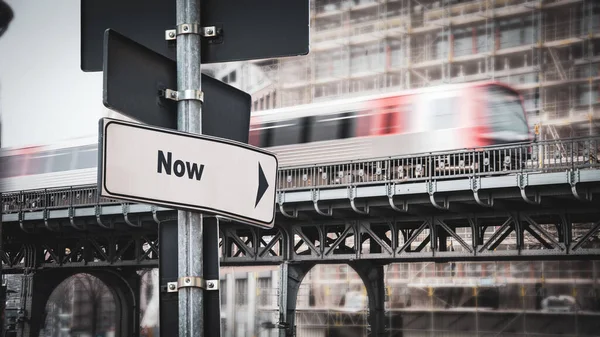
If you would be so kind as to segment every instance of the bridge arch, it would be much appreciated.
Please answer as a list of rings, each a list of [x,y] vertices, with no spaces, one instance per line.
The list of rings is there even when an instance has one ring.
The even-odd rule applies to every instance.
[[[315,305],[319,305],[313,283],[304,289],[300,289],[308,274],[315,272],[314,281],[320,279],[319,271],[329,269],[333,270],[346,267],[350,268],[349,275],[355,274],[354,282],[350,282],[346,293],[336,297],[333,302],[323,303],[328,314],[333,313],[337,319],[346,320],[358,326],[363,325],[364,329],[358,328],[353,330],[363,330],[370,336],[378,336],[383,334],[385,330],[385,290],[383,282],[383,266],[379,264],[365,261],[357,261],[344,264],[324,264],[308,263],[290,264],[283,269],[287,269],[287,302],[286,321],[288,325],[288,336],[301,325],[302,325],[316,313],[314,309]],[[350,327],[347,331],[338,331],[345,336],[349,336],[354,333]],[[304,302],[298,300],[300,296],[304,297]],[[306,316],[302,311],[310,313]],[[365,316],[360,315],[366,312]]]
[[[140,279],[135,270],[117,270],[109,269],[81,268],[65,269],[61,268],[36,272],[33,276],[24,276],[25,281],[23,289],[31,293],[31,302],[26,303],[26,310],[22,336],[33,337],[38,337],[41,329],[45,322],[45,316],[46,305],[55,289],[66,280],[78,274],[89,274],[104,283],[111,293],[115,302],[115,337],[128,336],[139,336],[139,296]]]

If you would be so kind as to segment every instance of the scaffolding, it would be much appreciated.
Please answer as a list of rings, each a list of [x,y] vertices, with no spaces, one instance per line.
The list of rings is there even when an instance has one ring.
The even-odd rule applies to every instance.
[[[277,100],[271,107],[284,107],[374,93],[391,92],[436,85],[489,80],[502,81],[515,87],[523,96],[531,127],[538,125],[541,139],[581,136],[595,133],[600,101],[600,3],[592,0],[487,0],[481,1],[431,0],[311,0],[311,53],[307,56],[279,59],[264,66],[274,84],[271,90],[277,93]],[[261,68],[264,60],[250,61]],[[255,104],[256,110],[262,110],[268,107]]]

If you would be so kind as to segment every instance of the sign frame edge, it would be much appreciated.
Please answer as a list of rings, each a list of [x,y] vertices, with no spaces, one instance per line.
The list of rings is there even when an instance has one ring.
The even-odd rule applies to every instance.
[[[241,147],[251,151],[258,152],[271,157],[275,160],[276,172],[279,170],[279,162],[276,154],[254,146],[225,138],[216,137],[207,135],[198,135],[176,130],[138,123],[135,123],[112,118],[104,117],[99,120],[98,165],[98,190],[99,196],[119,200],[124,200],[141,203],[194,212],[205,212],[213,216],[221,217],[249,225],[255,226],[264,229],[272,229],[274,226],[276,215],[277,192],[278,174],[276,174],[274,185],[275,192],[273,196],[272,204],[274,205],[271,220],[266,222],[222,211],[216,213],[214,209],[209,209],[202,207],[187,207],[181,204],[146,199],[128,195],[118,195],[114,194],[105,188],[106,174],[105,175],[106,163],[105,157],[106,145],[106,129],[111,124],[123,125],[131,127],[154,131],[163,132],[197,139],[201,139]]]

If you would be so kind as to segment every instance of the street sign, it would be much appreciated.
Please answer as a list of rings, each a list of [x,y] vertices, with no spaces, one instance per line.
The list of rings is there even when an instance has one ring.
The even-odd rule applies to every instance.
[[[275,155],[259,148],[225,139],[193,134],[106,118],[102,118],[100,124],[98,185],[101,196],[105,197],[159,205],[184,210],[205,212],[223,216],[241,222],[265,228],[272,228],[275,217],[275,204],[277,169],[278,163]]]
[[[175,59],[175,49],[168,48],[165,38],[165,30],[174,25],[176,18],[176,1],[168,0],[81,0],[81,70],[86,71],[102,71],[103,59],[103,42],[105,30],[109,28],[114,29],[155,51],[165,56]]]
[[[104,35],[104,68],[103,102],[106,107],[143,123],[165,128],[177,129],[177,102],[160,96],[167,89],[175,90],[177,86],[176,62],[134,41],[111,29],[107,29]],[[202,73],[201,83],[204,96],[202,119],[203,134],[248,143],[251,106],[251,96],[245,92]]]
[[[309,52],[309,0],[203,0],[200,5],[202,27],[214,27],[215,36],[206,35],[202,38],[201,55],[202,64],[304,55]],[[167,41],[165,31],[176,28],[176,1],[168,0],[81,0],[81,70],[86,71],[102,71],[103,59],[103,36],[106,29],[113,29],[164,56],[176,60],[176,47]]]

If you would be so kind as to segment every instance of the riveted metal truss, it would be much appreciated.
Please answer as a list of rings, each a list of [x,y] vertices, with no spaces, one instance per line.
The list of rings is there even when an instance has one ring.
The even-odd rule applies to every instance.
[[[153,207],[146,209],[137,205],[124,204],[103,212],[96,207],[46,210],[39,212],[21,212],[17,214],[17,221],[3,221],[3,250],[0,254],[3,262],[4,273],[19,273],[26,269],[42,269],[62,267],[104,267],[102,266],[149,268],[158,267],[159,248],[157,226],[158,222],[173,220],[159,213]],[[171,217],[174,214],[165,214]]]
[[[220,240],[221,258],[223,263],[234,264],[274,264],[283,262],[286,258],[286,249],[288,245],[287,235],[281,227],[276,226],[272,229],[262,229],[244,226],[229,226],[226,224],[220,227]]]
[[[369,314],[365,311],[345,311],[341,309],[324,310],[316,308],[309,309],[296,309],[296,323],[300,326],[308,328],[315,328],[348,327],[354,330],[361,328],[367,330],[369,327],[367,320]]]
[[[517,259],[597,258],[600,254],[599,240],[600,220],[600,165],[597,158],[600,137],[542,143],[422,155],[300,168],[285,168],[280,170],[275,228],[269,230],[223,221],[219,229],[222,265],[273,264],[289,261],[339,262],[353,260],[401,261],[422,260],[441,261],[478,259],[482,260]],[[46,190],[26,191],[3,194],[3,235],[5,268],[12,269],[91,264],[122,265],[154,265],[158,249],[157,226],[176,219],[176,210],[141,204],[130,204],[98,197],[95,185]],[[512,157],[520,158],[527,152],[527,161],[515,166]],[[127,244],[132,245],[134,253],[121,254]],[[25,262],[31,250],[35,250],[33,262]],[[502,165],[493,163],[502,157]]]
[[[289,203],[295,214],[294,219],[278,212],[275,227],[268,230],[222,221],[220,246],[222,265],[276,264],[286,261],[340,262],[354,260],[405,261],[487,260],[581,258],[596,258],[600,252],[600,207],[593,197],[600,189],[597,184],[589,182],[579,188],[591,199],[581,201],[573,194],[570,184],[529,185],[524,199],[522,189],[509,186],[491,188],[477,200],[469,187],[450,194],[433,195],[424,187],[421,193],[391,195],[389,186],[380,186],[388,196],[362,197],[352,205],[350,199],[334,198],[323,201],[315,209],[315,197]],[[4,264],[7,269],[26,269],[26,251],[34,249],[35,262],[29,264],[34,268],[61,266],[123,265],[138,266],[157,266],[157,225],[176,219],[176,211],[137,204],[124,204],[22,212],[4,215]],[[403,185],[403,189],[410,190],[416,186]]]
[[[19,273],[26,269],[43,269],[63,267],[125,267],[158,268],[158,239],[156,235],[140,235],[115,236],[109,235],[80,236],[66,237],[38,238],[31,240],[27,243],[23,242],[13,242],[5,244],[5,248],[1,255],[4,273]]]
[[[475,215],[449,214],[426,217],[409,217],[375,220],[357,220],[338,223],[308,224],[290,224],[283,230],[278,230],[276,236],[282,243],[289,242],[289,246],[283,246],[288,252],[283,251],[281,255],[257,256],[249,243],[255,238],[262,238],[260,230],[252,228],[228,228],[226,236],[235,236],[237,242],[245,243],[245,247],[235,254],[223,249],[222,263],[228,265],[257,263],[266,264],[287,260],[297,262],[344,262],[356,260],[378,260],[384,263],[404,261],[441,261],[563,259],[597,258],[600,251],[600,212],[567,213],[562,210],[552,211],[546,210],[522,212],[492,212]],[[247,255],[238,254],[243,250]],[[272,233],[269,238],[275,237]]]

